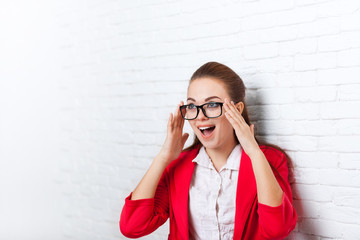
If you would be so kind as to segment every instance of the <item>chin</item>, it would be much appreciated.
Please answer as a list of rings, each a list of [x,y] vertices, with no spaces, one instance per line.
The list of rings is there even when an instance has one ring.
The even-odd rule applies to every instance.
[[[214,139],[210,141],[202,139],[201,137],[197,136],[200,141],[205,148],[208,149],[214,149],[219,147],[220,145],[220,143]]]

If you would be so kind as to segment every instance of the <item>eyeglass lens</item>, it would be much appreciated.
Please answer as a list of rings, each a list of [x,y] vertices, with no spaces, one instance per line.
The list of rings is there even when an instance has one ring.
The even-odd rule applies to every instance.
[[[219,117],[221,114],[222,113],[221,104],[217,103],[208,103],[201,106],[197,106],[193,104],[187,105],[186,108],[182,108],[182,115],[187,119],[194,119],[197,117],[201,107],[203,110],[203,114],[205,111],[205,116],[211,118]]]

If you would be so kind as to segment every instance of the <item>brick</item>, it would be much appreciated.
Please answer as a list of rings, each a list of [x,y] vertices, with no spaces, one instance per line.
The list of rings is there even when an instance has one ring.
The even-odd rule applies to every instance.
[[[351,48],[359,48],[360,44],[357,40],[360,36],[360,32],[344,32],[339,34],[327,36],[319,37],[318,42],[319,47],[319,51],[336,51],[345,50]]]
[[[338,160],[339,156],[337,153],[329,152],[297,152],[295,153],[295,157],[293,160],[294,167],[307,168],[321,169],[325,167],[328,168],[337,169],[338,167]]]
[[[339,99],[340,101],[349,100],[360,100],[360,84],[352,84],[350,85],[344,85],[340,86],[339,91]]]
[[[360,124],[358,120],[354,119],[340,119],[337,123],[338,134],[341,135],[358,135],[360,132]]]
[[[247,30],[252,29],[259,29],[268,28],[276,26],[289,25],[301,23],[306,22],[310,22],[315,20],[317,15],[315,7],[311,6],[305,6],[307,7],[302,7],[291,9],[284,11],[265,13],[261,15],[255,15],[247,17],[243,23],[243,29]],[[282,5],[285,6],[287,5]]]
[[[274,12],[282,10],[292,9],[294,5],[294,1],[293,0],[287,1],[288,0],[283,0],[272,3],[269,2],[265,0],[261,0],[258,4],[258,11],[261,12]]]
[[[299,34],[298,35],[299,38],[317,37],[318,36],[337,34],[340,32],[340,21],[338,17],[330,17],[328,18],[317,19],[315,22],[309,22],[296,25],[296,28]]]
[[[359,15],[356,11],[355,13],[342,15],[340,18],[340,28],[342,31],[355,30],[359,29],[360,27],[358,24],[356,24],[360,19],[360,13]]]
[[[262,30],[242,30],[234,36],[238,44],[238,48],[240,46],[250,45],[259,44],[263,42],[262,33],[263,35]],[[242,48],[239,50],[241,50],[240,52],[242,55]]]
[[[359,188],[349,187],[331,187],[331,189],[329,189],[332,194],[333,203],[337,206],[342,206],[349,207],[357,209],[360,209],[360,192]]]
[[[309,234],[315,235],[323,237],[337,238],[341,238],[342,237],[342,233],[344,229],[344,224],[340,224],[337,222],[327,220],[319,219],[303,219],[303,220],[299,225],[299,231],[308,233]]]
[[[277,43],[270,43],[266,44],[263,44],[247,46],[244,47],[243,50],[244,55],[245,59],[260,59],[276,57],[278,53],[278,50]]]
[[[226,15],[229,19],[236,18],[245,17],[253,15],[258,13],[259,11],[259,2],[255,1],[242,1],[240,2],[234,2],[230,4],[227,5],[225,10],[226,14]]]
[[[297,121],[294,123],[295,127],[294,133],[298,135],[307,136],[319,136],[330,135],[335,136],[337,133],[336,123],[332,120],[313,120],[309,121],[305,120],[300,120],[302,121]]]
[[[220,22],[215,22],[211,24],[205,24],[193,25],[186,29],[189,30],[184,32],[183,31],[182,39],[188,40],[190,39],[194,39],[208,37],[222,35],[226,35],[234,33],[240,30],[241,28],[241,24],[239,24],[233,25],[233,28],[230,28],[226,27],[228,23],[228,21],[218,21]],[[216,33],[215,31],[214,33],[213,29],[217,29]]]
[[[298,205],[301,206],[303,202],[308,205],[312,207],[316,206],[317,207],[321,203],[331,202],[333,198],[332,192],[329,190],[333,190],[329,187],[316,184],[315,185],[311,184],[307,184],[295,183],[292,187],[293,195],[294,199],[298,200]],[[310,217],[310,214],[315,217],[314,215],[317,215],[316,210],[313,214],[309,213],[306,215],[302,215],[305,217]],[[304,209],[305,212],[308,209]]]
[[[248,106],[248,112],[250,116],[251,119],[255,119],[259,120],[268,119],[268,120],[275,119],[279,119],[280,116],[279,107],[275,105],[271,105],[265,106],[258,105],[254,106]]]
[[[336,100],[337,96],[338,88],[334,86],[327,86],[325,87],[312,87],[300,88],[296,88],[295,95],[296,101],[299,102],[323,102],[332,101]]]
[[[261,41],[265,43],[268,42],[287,41],[291,40],[295,40],[297,37],[297,33],[293,26],[282,26],[278,27],[274,27],[269,29],[262,29],[260,32]]]
[[[254,88],[256,89],[261,88],[271,88],[276,86],[276,74],[272,73],[256,73],[243,79],[245,85],[247,89]],[[243,74],[240,74],[240,78],[241,76]],[[256,94],[256,92],[253,93]]]
[[[338,52],[338,66],[346,67],[353,66],[359,66],[360,64],[360,48],[355,48],[357,49],[351,49]]]
[[[295,103],[293,104],[285,104],[280,106],[281,117],[282,119],[295,120],[315,120],[319,119],[319,107],[317,104],[307,103]]]
[[[342,5],[346,5],[348,4],[341,4],[341,2],[339,1],[328,1],[330,2],[325,2],[321,4],[317,5],[318,16],[321,17],[326,17],[339,16],[340,12],[339,10],[341,6]]]
[[[262,121],[257,121],[257,123],[255,126],[255,128],[258,134],[263,135],[290,135],[294,134],[294,125],[293,121],[281,120],[260,120]]]
[[[319,183],[319,170],[315,169],[301,168],[295,168],[294,171],[295,182],[298,184],[303,184],[314,185]]]
[[[256,137],[259,142],[260,145],[265,145],[269,143],[278,145],[277,138],[276,136],[260,135],[257,134]]]
[[[329,85],[346,84],[359,83],[358,74],[360,74],[360,67],[352,67],[348,68],[338,68],[323,70],[319,70],[318,72],[318,76],[317,81],[319,85]]]
[[[287,88],[272,88],[270,89],[260,89],[256,91],[257,100],[259,104],[263,103],[268,104],[279,104],[290,103],[294,102],[294,93],[293,89]]]
[[[337,66],[337,57],[336,53],[330,53],[322,53],[303,55],[296,55],[294,59],[294,66],[295,70],[300,71],[305,71],[309,70],[320,69],[333,68]]]
[[[345,226],[344,224],[343,238],[346,239],[356,239],[359,235],[359,229],[358,224],[346,224]]]
[[[278,73],[276,81],[278,86],[281,87],[303,87],[310,86],[314,87],[318,84],[316,83],[318,75],[316,71],[306,71],[304,72],[292,72]]]
[[[296,227],[294,231],[290,233],[288,237],[284,239],[288,239],[305,240],[319,240],[319,237],[315,235],[304,233],[306,232],[298,232],[298,227]],[[322,240],[329,240],[331,239],[327,238],[322,237]],[[309,2],[311,1],[306,1]]]
[[[349,101],[347,102],[331,102],[321,103],[320,106],[320,117],[323,119],[338,119],[355,118],[359,118],[360,114],[360,112],[358,111],[353,111],[353,109],[357,109],[359,102],[353,101]]]
[[[347,186],[350,187],[359,187],[360,185],[360,177],[357,171],[356,170],[338,169],[325,169],[320,171],[319,170],[319,174],[318,179],[320,184],[327,185],[343,187]]]
[[[315,54],[318,48],[318,40],[315,38],[309,38],[297,39],[297,34],[295,39],[291,39],[289,36],[289,39],[282,39],[285,40],[292,40],[290,41],[285,41],[280,43],[282,44],[279,44],[279,55],[282,56],[292,56],[296,54]],[[295,31],[291,25],[292,31]]]
[[[256,60],[258,67],[264,71],[264,72],[273,73],[284,72],[288,71],[293,68],[293,58],[284,56],[285,57],[279,57],[275,58],[278,60],[274,61],[273,59],[266,59]]]
[[[359,170],[360,168],[360,159],[359,154],[355,153],[340,153],[339,162],[339,167],[345,169]]]
[[[295,151],[315,151],[318,143],[318,141],[316,137],[306,136],[298,136],[294,135],[296,136],[278,136],[278,141],[279,145],[284,147],[284,149]]]
[[[360,209],[352,208],[350,207],[336,206],[332,203],[326,203],[328,204],[323,204],[318,208],[319,216],[322,220],[323,219],[340,222],[344,223],[359,224],[359,219],[358,217],[360,213]]]
[[[298,200],[294,200],[294,206],[297,212],[299,219],[300,217],[311,218],[317,218],[318,216],[318,209],[320,205],[318,202],[308,201],[303,201],[305,200],[300,201]]]
[[[305,0],[300,2],[296,2],[296,6],[304,6],[318,4],[323,2],[327,2],[327,0]]]
[[[323,150],[324,151],[329,151],[333,150],[341,152],[357,152],[360,146],[360,137],[358,136],[329,136],[327,137],[320,137],[319,140],[319,149]]]
[[[256,90],[252,89],[247,89],[246,91],[246,95],[245,100],[247,105],[255,105],[257,103],[256,96]]]

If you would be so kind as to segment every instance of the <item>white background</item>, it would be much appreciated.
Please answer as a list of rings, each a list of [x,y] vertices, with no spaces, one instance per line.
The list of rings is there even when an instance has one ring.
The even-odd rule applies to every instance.
[[[247,87],[247,103],[259,137],[282,147],[291,156],[294,165],[293,194],[299,218],[298,225],[289,239],[360,239],[360,111],[360,2],[356,0],[312,0],[186,1],[164,0],[140,1],[17,1],[0,1],[0,239],[100,239],[125,239],[119,231],[118,222],[124,199],[136,185],[148,167],[164,141],[167,117],[179,101],[185,99],[188,80],[196,68],[209,61],[218,61],[234,69],[243,79]],[[168,230],[166,225],[144,239],[166,239]]]

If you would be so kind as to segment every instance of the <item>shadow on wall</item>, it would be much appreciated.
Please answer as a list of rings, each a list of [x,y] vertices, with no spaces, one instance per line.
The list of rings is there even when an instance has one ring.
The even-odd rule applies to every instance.
[[[296,188],[294,172],[294,167],[293,162],[291,158],[288,153],[283,150],[282,147],[275,144],[276,140],[276,135],[272,135],[267,132],[268,127],[269,127],[266,120],[269,119],[269,114],[271,114],[271,105],[265,104],[268,102],[263,95],[259,94],[257,90],[262,88],[260,83],[258,87],[253,81],[250,88],[246,88],[246,103],[251,124],[255,124],[255,134],[256,138],[260,144],[262,144],[274,147],[282,151],[285,155],[287,159],[287,164],[289,172],[288,178],[290,183],[293,196],[294,206],[298,214],[298,218],[297,225],[295,231],[297,230],[300,221],[299,214],[304,211],[302,202],[297,198],[298,192]],[[286,238],[287,239],[292,239],[292,234]],[[258,80],[258,82],[267,81],[263,79]],[[251,82],[251,75],[247,77]],[[244,82],[246,86],[246,82],[244,81]],[[281,127],[279,123],[279,128]]]

